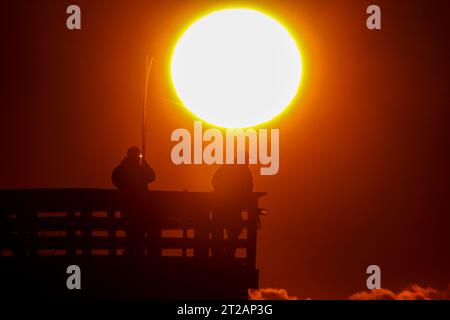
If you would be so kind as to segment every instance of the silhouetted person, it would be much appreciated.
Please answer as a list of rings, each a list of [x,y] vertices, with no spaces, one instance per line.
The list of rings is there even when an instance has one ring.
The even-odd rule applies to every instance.
[[[112,182],[119,190],[128,193],[139,194],[148,191],[148,184],[155,180],[155,173],[145,160],[141,159],[141,153],[138,147],[133,146],[128,149],[127,155],[115,169],[112,174]]]
[[[145,160],[141,159],[141,153],[138,147],[132,147],[127,150],[127,155],[113,171],[112,176],[112,182],[119,190],[120,197],[124,208],[124,220],[128,242],[128,247],[125,254],[132,255],[144,255],[145,251],[145,238],[146,234],[150,241],[154,243],[155,234],[157,231],[156,218],[145,216],[149,214],[148,207],[145,200],[148,190],[148,184],[155,180],[155,173]],[[149,220],[152,222],[148,225]]]
[[[254,187],[253,176],[248,164],[248,155],[246,155],[246,164],[236,164],[237,160],[235,158],[235,164],[225,164],[217,169],[212,178],[211,184],[216,194],[217,206],[213,211],[214,223],[214,231],[212,234],[213,239],[221,240],[224,239],[224,229],[226,232],[228,239],[232,241],[237,240],[242,230],[242,220],[241,211],[243,208],[239,207],[239,201],[235,201],[239,198],[245,198],[246,194],[252,193]],[[235,258],[236,245],[230,245],[223,248],[216,248],[212,250],[213,256],[220,258],[231,259]]]

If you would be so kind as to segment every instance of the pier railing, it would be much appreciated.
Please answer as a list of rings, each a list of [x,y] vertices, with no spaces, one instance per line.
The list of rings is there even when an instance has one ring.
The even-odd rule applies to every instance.
[[[40,189],[36,190],[0,190],[0,253],[2,257],[14,256],[87,255],[123,255],[127,245],[127,236],[124,224],[124,205],[116,190],[86,189]],[[222,199],[218,199],[217,195],[211,192],[149,191],[146,197],[148,212],[144,212],[140,218],[143,225],[158,222],[158,238],[146,239],[144,246],[147,250],[157,248],[156,256],[185,259],[212,259],[212,249],[230,245],[236,248],[235,262],[251,267],[255,267],[257,228],[259,216],[258,199],[264,193],[254,193],[233,198],[234,208],[240,208],[242,217],[243,231],[238,239],[233,241],[228,239],[218,240],[211,236],[215,226],[214,209]]]

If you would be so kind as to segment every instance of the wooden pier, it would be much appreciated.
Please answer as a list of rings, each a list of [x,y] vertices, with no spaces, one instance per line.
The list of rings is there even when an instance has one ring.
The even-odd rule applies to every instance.
[[[158,219],[158,239],[146,240],[144,246],[150,250],[158,249],[156,254],[144,254],[140,256],[128,256],[124,254],[128,239],[124,225],[124,207],[117,190],[97,189],[27,189],[23,190],[0,190],[0,296],[13,299],[39,298],[44,299],[246,299],[248,288],[258,288],[258,271],[255,266],[258,222],[260,213],[257,200],[265,193],[253,193],[232,199],[233,206],[241,209],[243,231],[238,240],[214,240],[211,235],[214,227],[214,209],[222,199],[212,192],[149,191],[145,199],[149,213],[142,216],[142,224],[149,224]],[[81,270],[81,290],[69,290],[66,285],[67,274],[66,270],[69,265],[78,265]],[[237,255],[231,260],[215,259],[211,251],[224,246],[235,246]]]

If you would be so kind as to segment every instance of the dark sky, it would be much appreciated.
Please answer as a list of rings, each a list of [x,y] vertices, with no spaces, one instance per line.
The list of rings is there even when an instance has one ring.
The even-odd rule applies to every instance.
[[[176,100],[169,78],[169,56],[179,35],[194,19],[225,4],[248,5],[274,15],[287,26],[299,43],[304,61],[304,74],[300,93],[287,111],[268,126],[280,129],[280,173],[275,176],[255,176],[256,190],[269,192],[261,204],[271,212],[264,220],[259,239],[257,264],[261,271],[261,287],[285,287],[291,295],[315,298],[343,298],[365,289],[366,267],[371,264],[381,265],[383,287],[396,290],[413,283],[444,289],[450,281],[450,198],[449,141],[450,97],[448,86],[450,67],[448,44],[450,38],[449,1],[375,1],[382,8],[382,31],[370,31],[365,28],[366,9],[370,1],[294,1],[272,0],[229,2],[213,0],[125,1],[75,1],[82,9],[82,31],[68,31],[65,26],[66,8],[72,1],[1,1],[1,39],[0,188],[71,187],[111,187],[110,174],[129,146],[140,142],[140,120],[144,81],[145,57],[148,53],[155,57],[150,96],[149,158],[158,175],[152,188],[172,190],[210,190],[209,180],[215,166],[174,166],[170,159],[170,133],[177,128],[192,128],[194,117],[166,99]]]

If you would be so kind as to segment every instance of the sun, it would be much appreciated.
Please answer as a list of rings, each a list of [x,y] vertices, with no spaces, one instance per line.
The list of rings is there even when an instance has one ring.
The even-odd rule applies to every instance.
[[[185,106],[195,115],[208,123],[225,128],[237,128],[252,127],[270,120],[283,111],[290,103],[296,94],[301,80],[302,66],[301,55],[296,43],[285,27],[271,17],[258,11],[249,9],[226,9],[211,13],[193,23],[184,33],[176,44],[171,61],[171,76],[176,93]]]

